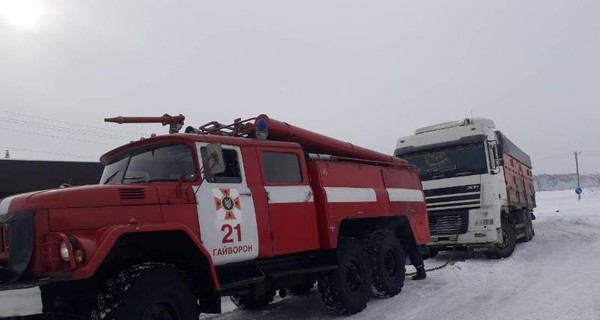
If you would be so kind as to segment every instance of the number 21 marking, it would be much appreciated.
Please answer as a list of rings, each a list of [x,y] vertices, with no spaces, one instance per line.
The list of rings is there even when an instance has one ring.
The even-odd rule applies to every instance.
[[[237,236],[237,242],[242,242],[241,226],[242,225],[238,224],[234,227],[233,226],[228,224],[224,224],[221,228],[221,231],[226,233],[225,234],[222,240],[223,245],[224,244],[228,243],[232,243],[235,241],[232,237],[233,232],[235,229]]]

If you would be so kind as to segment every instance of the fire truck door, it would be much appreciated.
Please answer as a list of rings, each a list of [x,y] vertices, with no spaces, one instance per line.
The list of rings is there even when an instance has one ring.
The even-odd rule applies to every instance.
[[[258,155],[261,166],[263,181],[267,194],[273,246],[273,254],[278,255],[311,250],[319,248],[319,240],[316,210],[312,192],[306,172],[306,168],[301,150],[295,149],[290,150],[277,148],[258,148]]]
[[[212,175],[207,172],[204,177],[204,181],[200,186],[195,188],[200,228],[201,239],[205,247],[211,256],[215,265],[251,260],[257,258],[259,251],[259,246],[255,208],[252,196],[246,182],[242,155],[239,147],[223,145],[223,156],[226,168],[223,173]],[[198,143],[197,147],[200,152],[200,159],[207,159],[205,143]]]

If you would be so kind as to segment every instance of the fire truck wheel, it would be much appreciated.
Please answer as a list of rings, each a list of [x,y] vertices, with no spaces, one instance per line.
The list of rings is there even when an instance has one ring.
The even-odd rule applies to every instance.
[[[349,315],[357,313],[364,309],[371,296],[372,278],[372,270],[368,253],[358,240],[351,238],[342,238],[338,244],[338,268],[332,271],[326,272],[319,278],[318,286],[321,297],[326,306],[332,311],[341,315]]]
[[[503,242],[497,246],[497,250],[485,252],[486,257],[497,259],[509,257],[514,251],[516,244],[516,236],[514,228],[509,222],[503,221],[501,225],[502,230]]]
[[[405,276],[405,265],[406,261],[403,249],[399,239],[391,231],[385,230],[373,232],[368,239],[367,245],[371,260],[371,264],[373,271],[373,295],[380,297],[391,297],[397,295],[401,290],[404,284]]]
[[[115,277],[109,280],[97,296],[97,303],[91,313],[91,319],[98,320],[103,319],[160,320],[174,320],[195,319],[199,318],[199,308],[196,297],[189,285],[190,281],[184,272],[171,265],[155,263],[146,263],[135,265],[123,270]]]
[[[269,305],[273,300],[275,295],[275,291],[270,291],[259,297],[255,297],[251,295],[241,295],[243,296],[234,295],[230,297],[231,300],[238,308],[246,310],[257,310],[262,309]]]

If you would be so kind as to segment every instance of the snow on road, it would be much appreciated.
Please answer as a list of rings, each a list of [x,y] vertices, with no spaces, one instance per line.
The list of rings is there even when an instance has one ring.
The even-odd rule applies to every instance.
[[[600,189],[588,191],[579,203],[573,191],[539,192],[534,224],[536,235],[533,241],[518,245],[512,257],[501,260],[489,260],[481,254],[453,253],[442,253],[435,258],[426,261],[427,267],[441,265],[448,259],[453,259],[453,263],[444,269],[429,273],[425,281],[408,280],[401,294],[390,299],[372,299],[365,311],[346,319],[378,320],[383,319],[442,319],[446,320],[483,318],[487,320],[514,319],[574,320],[600,319],[600,228]],[[289,296],[283,299],[278,299],[264,310],[253,312],[237,310],[225,297],[223,305],[224,313],[219,315],[203,315],[201,319],[220,320],[253,319],[333,319],[321,302],[318,292],[314,291],[306,297]],[[38,289],[0,293],[0,316],[38,313],[41,309]]]

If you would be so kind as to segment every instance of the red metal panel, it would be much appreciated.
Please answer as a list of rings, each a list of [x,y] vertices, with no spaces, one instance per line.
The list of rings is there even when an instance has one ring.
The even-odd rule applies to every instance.
[[[515,158],[505,153],[504,156],[504,165],[505,179],[507,188],[508,204],[516,207],[533,209],[536,205],[535,200],[535,191],[533,185],[533,177],[531,172],[531,168],[520,162]]]
[[[421,245],[430,242],[430,234],[428,218],[425,201],[419,202],[415,201],[411,202],[397,201],[393,201],[390,206],[392,214],[397,215],[405,215],[409,220],[417,244]],[[397,188],[402,189],[417,190],[422,193],[422,188],[418,173],[414,170],[399,170],[395,168],[382,168],[384,181],[386,188]]]
[[[300,202],[283,202],[279,203],[270,203],[268,204],[274,255],[279,255],[297,252],[314,250],[319,248],[319,233],[317,227],[317,215],[314,201]],[[269,187],[310,187],[302,149],[298,148],[276,148],[260,147],[256,149],[259,162],[259,171],[263,173],[262,180],[263,185]],[[302,177],[302,182],[298,183],[273,183],[266,180],[264,176],[264,167],[261,155],[264,152],[292,153],[297,156],[300,166]]]
[[[259,170],[258,157],[255,147],[243,146],[241,149],[242,157],[244,164],[244,169],[246,177],[246,183],[252,194],[252,198],[254,203],[257,226],[258,230],[259,246],[259,257],[264,258],[273,257],[273,248],[271,236],[271,225],[269,219],[269,210],[267,202],[267,195],[262,180],[261,174]]]
[[[327,161],[310,161],[308,167],[312,179],[311,183],[313,187],[318,214],[319,229],[321,236],[321,247],[326,248],[336,248],[340,224],[344,219],[353,218],[363,218],[385,216],[389,215],[389,199],[383,184],[380,168],[375,166]],[[332,202],[325,189],[330,187],[372,189],[375,194],[375,201],[353,202],[351,198],[346,202]]]

